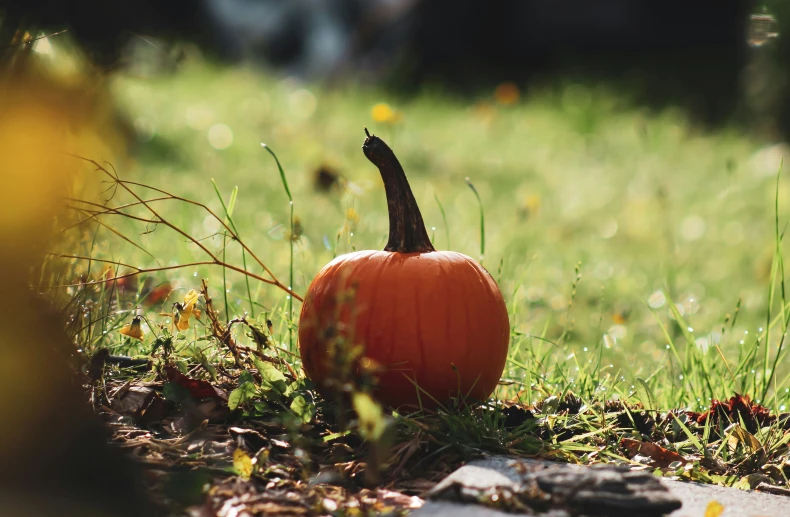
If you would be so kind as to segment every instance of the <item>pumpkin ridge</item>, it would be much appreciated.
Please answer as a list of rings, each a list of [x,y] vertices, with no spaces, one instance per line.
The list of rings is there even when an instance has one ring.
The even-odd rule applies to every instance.
[[[491,280],[494,280],[494,283],[496,283],[491,274],[482,266],[478,266],[471,258],[464,256],[465,261],[476,274],[477,279],[479,280],[482,286],[489,295],[496,295],[492,292],[491,285]]]
[[[497,289],[496,293],[492,288],[492,284],[497,285],[495,280],[491,274],[481,265],[478,265],[474,260],[469,257],[462,255],[467,264],[474,270],[482,283],[483,287],[487,294],[493,300],[497,298],[497,295],[501,296],[501,292]],[[507,363],[507,351],[509,350],[510,332],[509,318],[508,317],[507,326],[507,346],[505,350],[505,367]],[[491,341],[495,341],[498,336],[491,336]],[[505,314],[507,314],[507,309],[505,304]]]
[[[455,366],[459,369],[457,375],[463,378],[470,374],[468,372],[473,370],[476,363],[471,356],[474,350],[475,343],[471,342],[475,336],[471,336],[469,327],[466,334],[466,341],[465,352],[463,356],[462,364]],[[467,282],[469,275],[464,267],[464,274],[465,280],[462,284],[464,292],[463,301],[465,318],[464,322],[471,322],[473,315],[470,315],[470,302],[472,299],[471,293],[469,292],[470,288]],[[457,397],[462,398],[470,394],[460,391],[466,388],[459,383]]]
[[[482,266],[474,262],[471,258],[464,255],[461,255],[466,264],[467,264],[478,274],[476,275],[486,287],[489,285],[488,278],[487,279],[481,270],[480,272],[481,268],[485,271],[485,273],[491,276],[489,272]]]
[[[375,312],[375,305],[377,302],[377,295],[379,290],[380,280],[387,266],[388,262],[387,260],[377,262],[378,270],[375,281],[373,283],[373,289],[368,295],[371,302],[368,308],[369,315],[367,318],[367,323],[364,335],[365,343],[361,343],[367,351],[367,346],[371,336],[371,327],[373,324],[373,318],[371,317]],[[369,263],[372,258],[376,256],[376,254],[371,254],[369,258]]]
[[[425,360],[425,354],[423,334],[423,330],[421,325],[422,317],[421,319],[420,292],[420,288],[419,284],[415,284],[414,289],[414,295],[415,321],[417,328],[417,343],[420,360],[418,367],[412,366],[414,372],[415,390],[419,390],[421,387],[418,381],[418,372],[420,379],[424,379],[425,375],[422,375],[426,363]]]
[[[346,338],[349,346],[353,347],[358,338],[357,334],[356,323],[358,315],[357,296],[358,292],[354,288],[354,284],[357,273],[361,265],[361,260],[355,260],[352,262],[344,262],[347,266],[345,271],[340,272],[342,283],[342,289],[339,295],[345,298],[344,302],[348,307],[348,318],[346,334]],[[356,255],[356,253],[365,253],[363,252],[355,252],[353,257],[348,257],[358,259],[362,255]],[[348,294],[353,292],[353,298],[349,299]]]
[[[446,315],[445,322],[445,336],[452,336],[451,330],[453,322],[452,316],[451,305],[452,299],[451,297],[447,297],[444,302],[445,304],[445,311]],[[443,274],[443,286],[446,281],[449,285],[452,281],[452,274],[445,268],[445,264],[440,261],[441,268],[440,269]]]
[[[391,302],[393,303],[387,319],[387,330],[390,331],[390,337],[387,339],[388,347],[381,356],[391,358],[392,357],[393,349],[397,346],[396,339],[397,334],[393,334],[391,331],[397,326],[393,324],[394,315],[398,313],[397,309],[398,305],[397,300],[398,300],[397,296],[393,296]],[[396,255],[394,253],[387,256],[385,260],[387,268],[391,268]],[[391,368],[391,364],[385,364],[386,367]],[[393,269],[399,272],[401,268]]]

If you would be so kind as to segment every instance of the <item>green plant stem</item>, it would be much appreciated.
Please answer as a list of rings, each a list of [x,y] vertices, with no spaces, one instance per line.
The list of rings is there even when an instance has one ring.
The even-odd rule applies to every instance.
[[[775,191],[775,245],[774,262],[772,266],[771,285],[769,291],[769,302],[766,317],[766,330],[765,351],[763,380],[764,384],[761,399],[763,403],[766,397],[780,357],[782,352],[788,325],[788,319],[785,314],[786,306],[785,278],[782,251],[782,245],[784,232],[780,232],[779,225],[779,192],[782,163],[777,171]],[[771,317],[776,278],[778,274],[781,284],[781,299],[782,335],[769,375],[768,370],[769,364]]]
[[[447,250],[451,249],[450,240],[449,226],[447,220],[446,214],[442,204],[437,196],[434,192],[434,198],[439,208],[443,221],[444,225],[447,244]]]
[[[224,304],[226,316],[226,324],[230,321],[227,294],[227,280],[226,275],[227,271],[226,268],[222,268],[223,276],[223,294]],[[227,234],[223,233],[223,240],[222,261],[226,263],[226,244]]]
[[[485,255],[485,225],[484,210],[481,198],[477,190],[473,184],[468,177],[465,180],[470,189],[472,190],[478,202],[480,214],[480,260],[482,265]]]
[[[277,156],[264,142],[260,144],[274,159],[278,168],[283,186],[288,197],[290,205],[290,239],[289,282],[288,289],[293,289],[294,273],[294,205],[292,196],[288,184],[286,176]],[[289,350],[293,350],[293,297],[288,294],[288,318]]]
[[[238,239],[240,240],[241,238],[234,221],[232,215],[237,197],[238,191],[238,187],[234,187],[228,207],[226,205],[219,191],[216,181],[212,178],[212,183],[225,213],[227,222],[232,228]],[[245,275],[246,288],[248,296],[248,300],[250,307],[250,314],[254,319],[255,315],[254,304],[249,281],[249,276]],[[242,245],[242,257],[243,267],[245,271],[247,270],[246,251]],[[227,235],[223,239],[223,245],[225,244],[224,240]],[[224,260],[224,253],[223,255],[223,262]]]

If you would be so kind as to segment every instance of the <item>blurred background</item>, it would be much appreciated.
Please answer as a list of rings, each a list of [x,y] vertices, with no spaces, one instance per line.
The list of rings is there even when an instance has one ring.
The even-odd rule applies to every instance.
[[[523,89],[538,88],[561,81],[613,82],[635,101],[650,106],[677,105],[689,110],[703,122],[722,123],[750,108],[759,112],[781,112],[779,126],[784,130],[787,107],[782,95],[787,47],[775,36],[788,8],[779,0],[762,3],[744,1],[642,2],[636,5],[628,0],[506,1],[488,7],[469,2],[402,0],[284,0],[123,1],[111,4],[92,0],[65,2],[38,0],[24,3],[6,2],[3,41],[12,41],[15,30],[65,31],[94,64],[107,71],[127,67],[144,52],[151,61],[163,61],[175,68],[186,50],[182,44],[190,42],[212,59],[228,63],[254,63],[293,77],[331,85],[356,80],[411,93],[427,85],[461,94],[471,94],[506,81],[514,81]],[[142,48],[160,47],[160,55]]]
[[[514,328],[525,335],[562,336],[563,346],[583,348],[605,342],[613,369],[630,365],[637,352],[659,362],[667,358],[652,310],[675,321],[667,306],[679,307],[702,346],[722,340],[718,323],[742,301],[741,333],[759,329],[775,245],[774,211],[777,195],[780,218],[788,215],[789,183],[775,178],[790,149],[785,142],[790,126],[790,45],[780,30],[790,10],[786,2],[704,1],[631,2],[623,0],[502,1],[495,4],[409,0],[233,0],[104,2],[89,0],[66,2],[33,0],[3,3],[0,33],[5,78],[36,76],[50,82],[69,108],[54,115],[72,133],[89,134],[62,144],[67,152],[113,164],[121,175],[221,209],[211,181],[223,196],[240,187],[235,216],[242,236],[280,276],[289,270],[288,240],[296,242],[294,289],[303,293],[316,272],[336,254],[384,245],[387,221],[381,184],[359,150],[366,125],[390,143],[404,164],[436,245],[482,259],[513,305]],[[146,266],[152,256],[169,266],[203,259],[195,244],[173,245],[175,237],[120,221],[118,227],[151,255],[104,231],[77,244],[82,254]],[[164,209],[179,225],[217,247],[223,243],[216,224],[181,206]],[[259,146],[263,141],[278,152],[290,182],[297,226],[290,232],[288,201],[273,163]],[[197,267],[158,276],[184,289],[218,272]],[[282,295],[255,285],[255,303],[270,314],[282,309]],[[245,311],[241,277],[226,275],[231,311]],[[485,250],[481,249],[478,206],[464,179],[476,185],[486,213]],[[98,193],[98,177],[82,174],[75,185]],[[670,328],[680,336],[686,324]]]
[[[554,368],[581,376],[585,368],[603,368],[598,387],[608,393],[660,371],[682,387],[668,350],[667,337],[681,339],[705,352],[715,344],[733,358],[763,333],[777,236],[790,214],[790,183],[779,167],[790,154],[790,40],[782,34],[790,19],[789,2],[580,0],[475,2],[436,0],[168,0],[0,2],[0,58],[6,130],[29,138],[0,147],[7,156],[61,151],[112,164],[121,176],[205,203],[218,213],[234,187],[240,187],[234,215],[241,236],[282,279],[290,272],[289,241],[295,244],[293,289],[303,294],[316,272],[336,255],[357,249],[382,248],[388,235],[384,194],[377,173],[360,153],[364,125],[386,140],[401,158],[436,248],[457,250],[481,260],[499,282],[511,309],[515,351],[543,345],[534,336],[555,340],[536,372],[511,364],[504,376],[528,384]],[[45,160],[3,173],[21,186],[0,223],[17,245],[2,252],[19,274],[47,248],[141,266],[186,264],[204,259],[198,247],[162,230],[119,221],[115,230],[133,238],[135,246],[106,230],[69,239],[52,236],[66,218],[52,199],[60,191],[100,197],[100,178],[62,154],[62,169]],[[225,282],[229,314],[243,314],[248,308],[242,277],[198,266],[157,274],[156,282],[171,282],[179,297],[207,277],[214,286]],[[218,223],[180,204],[161,212],[186,231],[218,249],[224,244]],[[255,284],[252,291],[256,309],[272,317],[279,336],[291,325],[283,293]],[[112,325],[90,343],[120,349],[117,330],[138,311],[136,299],[118,303]],[[291,186],[287,196],[275,165],[260,147],[262,141],[277,151]],[[485,246],[482,250],[478,205],[465,179],[474,183],[485,211]],[[90,266],[73,260],[69,275],[90,276]],[[33,112],[45,114],[32,127],[18,125]],[[151,344],[128,345],[125,353],[148,353]],[[44,200],[36,194],[36,181],[51,186]],[[239,251],[228,249],[228,260],[241,262]],[[289,226],[290,194],[297,224]],[[40,127],[57,128],[42,139]],[[725,334],[723,320],[734,326]]]
[[[649,309],[666,311],[668,294],[694,323],[702,343],[721,339],[714,327],[740,300],[758,322],[773,258],[775,197],[780,217],[787,215],[788,182],[774,180],[789,149],[785,142],[790,128],[790,45],[780,29],[790,15],[787,2],[705,1],[630,2],[626,0],[503,1],[488,5],[470,2],[403,0],[234,0],[102,2],[33,0],[0,4],[0,37],[6,84],[21,76],[51,84],[66,108],[55,113],[67,133],[84,135],[62,144],[67,152],[113,164],[122,175],[222,209],[210,181],[225,195],[240,187],[236,216],[241,234],[282,275],[288,266],[288,239],[296,242],[294,289],[302,293],[320,267],[338,253],[381,246],[387,231],[381,184],[359,151],[363,126],[369,126],[393,146],[406,168],[436,244],[482,258],[513,302],[515,328],[527,335],[544,332],[582,347],[608,336],[615,365],[638,348],[660,361],[664,352]],[[170,265],[201,259],[195,245],[173,246],[172,236],[129,226],[118,225],[153,256]],[[101,233],[80,247],[83,253],[143,265],[147,259],[139,249]],[[170,214],[180,225],[220,246],[216,225],[178,206]],[[288,202],[273,164],[260,148],[261,141],[277,150],[290,180],[298,226],[290,233]],[[200,267],[160,276],[185,289],[210,271]],[[478,207],[464,180],[468,177],[477,188],[486,212],[485,251],[481,249]],[[280,306],[280,295],[258,288],[255,302],[270,313]],[[230,274],[229,291],[240,295],[241,280]],[[244,310],[241,298],[229,298],[235,312]],[[79,174],[79,189],[97,182]],[[586,280],[576,287],[577,265]]]

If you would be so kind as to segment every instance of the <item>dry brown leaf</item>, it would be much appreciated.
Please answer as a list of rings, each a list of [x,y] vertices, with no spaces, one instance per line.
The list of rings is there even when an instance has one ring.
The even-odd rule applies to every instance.
[[[652,459],[655,465],[660,468],[667,468],[671,463],[678,462],[684,464],[688,462],[684,457],[677,453],[664,448],[656,444],[648,442],[643,442],[628,438],[623,438],[619,444],[629,453],[629,457],[632,458],[638,454]]]
[[[735,451],[739,443],[743,444],[752,452],[760,450],[762,446],[755,436],[742,427],[740,424],[733,424],[724,431],[728,434],[727,442],[728,448],[731,453]]]

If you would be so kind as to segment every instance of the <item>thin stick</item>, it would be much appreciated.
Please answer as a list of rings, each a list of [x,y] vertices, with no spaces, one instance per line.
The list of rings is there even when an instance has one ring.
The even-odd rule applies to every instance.
[[[171,229],[197,246],[212,260],[183,265],[144,269],[102,281],[111,281],[142,273],[176,269],[193,265],[219,265],[277,287],[284,291],[297,300],[303,301],[303,298],[294,292],[291,287],[280,282],[273,273],[238,236],[235,231],[212,211],[209,207],[201,203],[171,194],[161,189],[132,181],[122,180],[115,174],[94,160],[80,156],[67,153],[72,156],[92,164],[99,171],[104,173],[138,201],[133,205],[142,205],[153,215],[154,219],[148,219],[121,212],[119,208],[114,208],[83,200],[76,200],[82,203],[98,207],[102,209],[97,215],[104,213],[120,215],[149,224],[161,224]],[[270,278],[265,278],[223,261],[202,243],[174,224],[165,219],[151,205],[154,201],[171,200],[184,202],[203,209],[219,222],[225,229],[259,265]],[[139,196],[130,186],[137,186],[157,192],[167,197],[146,200]]]
[[[141,268],[117,261],[103,259],[99,259],[92,257],[77,255],[65,254],[53,252],[46,252],[47,255],[53,256],[61,258],[67,258],[92,261],[111,264],[126,267],[132,269],[139,272]]]

